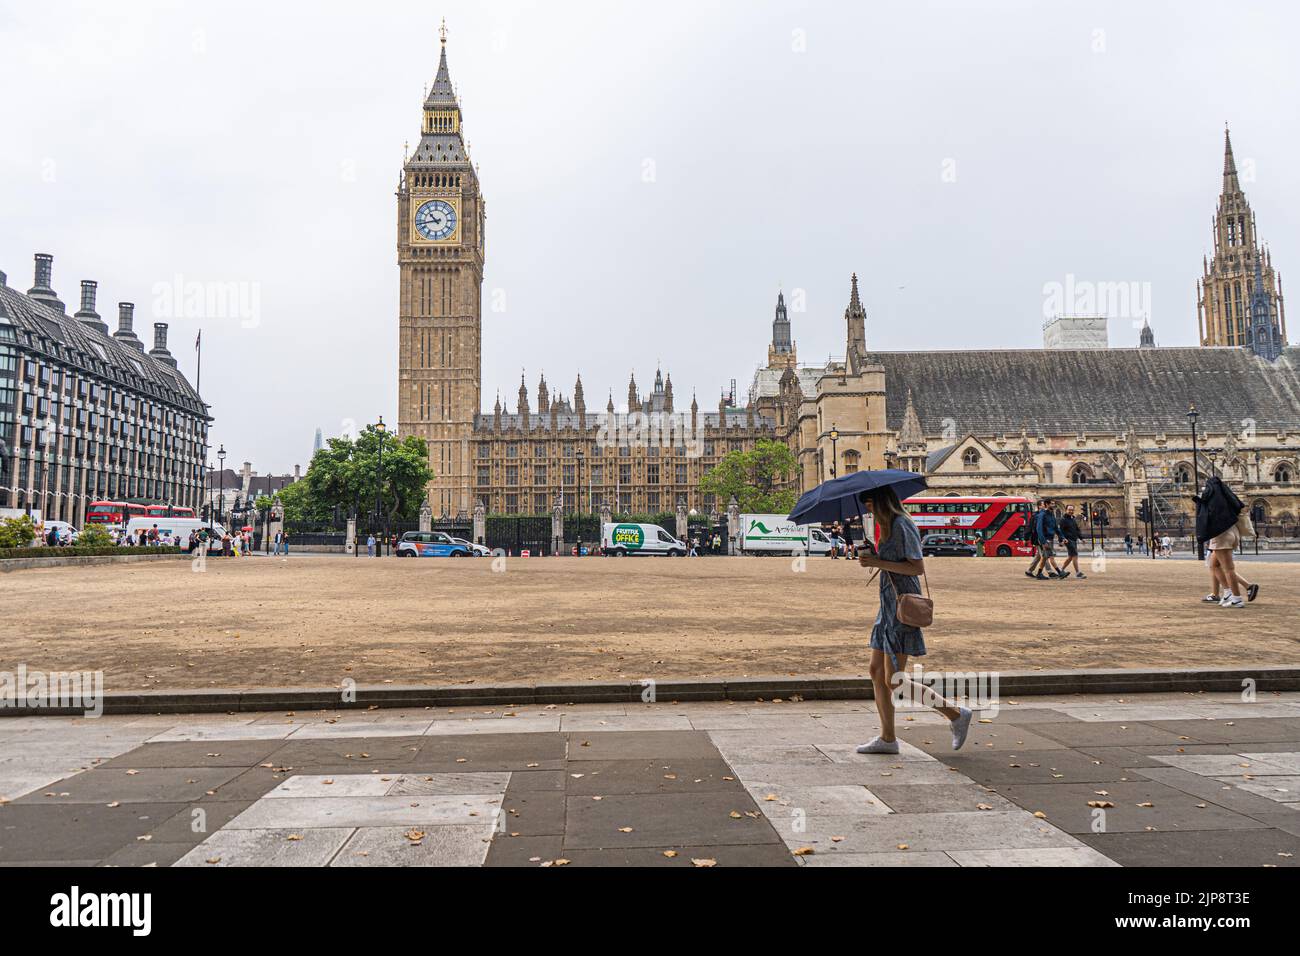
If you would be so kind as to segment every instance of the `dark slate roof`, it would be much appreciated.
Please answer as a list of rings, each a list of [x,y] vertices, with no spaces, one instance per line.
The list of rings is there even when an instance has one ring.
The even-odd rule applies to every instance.
[[[1276,362],[1267,362],[1245,349],[1228,347],[1114,349],[894,352],[869,352],[867,362],[885,367],[888,429],[901,428],[909,387],[925,434],[934,436],[953,428],[958,435],[973,433],[983,435],[1018,434],[1023,424],[1031,434],[1121,433],[1133,429],[1142,434],[1189,432],[1187,412],[1193,402],[1200,413],[1199,428],[1217,432],[1242,429],[1244,421],[1254,419],[1257,429],[1300,431],[1300,347],[1287,347]]]
[[[150,395],[184,408],[202,417],[208,417],[206,406],[197,392],[178,369],[143,352],[124,345],[110,335],[91,328],[77,319],[33,299],[8,286],[0,286],[0,324],[7,319],[17,330],[43,337],[58,346],[58,360],[109,381],[114,381],[136,392]]]
[[[409,159],[411,164],[428,164],[440,166],[461,166],[469,164],[460,133],[440,132],[437,133],[424,133]]]
[[[256,497],[260,495],[273,496],[281,490],[295,481],[294,476],[285,474],[280,476],[270,475],[262,476],[252,475],[249,480],[249,497]]]

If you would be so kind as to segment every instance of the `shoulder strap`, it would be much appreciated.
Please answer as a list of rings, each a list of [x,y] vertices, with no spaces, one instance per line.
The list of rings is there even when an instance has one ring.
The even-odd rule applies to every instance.
[[[894,591],[896,599],[898,594],[896,587],[892,579],[892,573],[888,572],[884,572],[885,579],[889,585]],[[922,575],[924,584],[926,597],[929,598],[930,594],[928,586],[928,575],[924,570]],[[881,572],[881,569],[876,568],[867,582],[868,586]]]

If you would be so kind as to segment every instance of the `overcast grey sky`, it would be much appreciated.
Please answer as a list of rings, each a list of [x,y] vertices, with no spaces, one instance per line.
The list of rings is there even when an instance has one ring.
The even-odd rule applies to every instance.
[[[1283,276],[1300,273],[1296,4],[1280,2],[730,3],[252,3],[0,2],[0,210],[0,264],[13,286],[30,287],[33,252],[53,253],[55,287],[74,310],[80,278],[100,281],[100,313],[116,328],[116,301],[136,301],[138,329],[170,309],[165,292],[176,282],[236,283],[248,298],[225,316],[172,315],[171,348],[192,380],[196,329],[203,325],[203,393],[216,419],[212,440],[265,474],[308,464],[313,432],[396,417],[397,266],[395,196],[404,140],[418,140],[422,87],[436,72],[438,19],[447,17],[449,62],[488,203],[482,403],[489,410],[498,388],[513,410],[521,366],[567,394],[581,370],[589,404],[623,403],[630,370],[645,386],[661,361],[684,405],[694,388],[707,409],[732,377],[744,388],[765,354],[778,282],[807,306],[790,317],[802,361],[841,354],[850,271],[858,271],[873,349],[1039,347],[1047,284],[1132,282],[1149,291],[1152,326],[1161,345],[1195,344],[1195,288],[1221,182],[1223,123],[1229,121],[1248,196]],[[1136,344],[1132,315],[1111,321],[1111,345]]]

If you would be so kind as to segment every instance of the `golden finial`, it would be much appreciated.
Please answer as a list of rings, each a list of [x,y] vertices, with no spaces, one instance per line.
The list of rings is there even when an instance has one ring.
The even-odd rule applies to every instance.
[[[447,38],[447,31],[445,17],[443,17],[441,23],[439,31],[441,44],[445,45]]]
[[[404,162],[408,159],[409,155],[409,141],[404,140],[403,149],[403,160]]]

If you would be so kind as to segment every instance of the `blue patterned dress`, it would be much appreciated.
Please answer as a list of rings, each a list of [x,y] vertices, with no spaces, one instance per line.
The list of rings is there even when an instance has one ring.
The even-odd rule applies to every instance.
[[[896,574],[881,570],[880,575],[880,608],[871,633],[870,647],[890,654],[892,661],[899,652],[912,657],[925,656],[926,650],[921,629],[904,625],[898,620],[895,587],[899,594],[907,593],[922,594],[921,579],[916,576]],[[921,539],[918,529],[910,518],[900,515],[894,519],[890,537],[880,542],[878,551],[880,559],[890,561],[923,560]],[[892,580],[892,588],[887,578]]]

